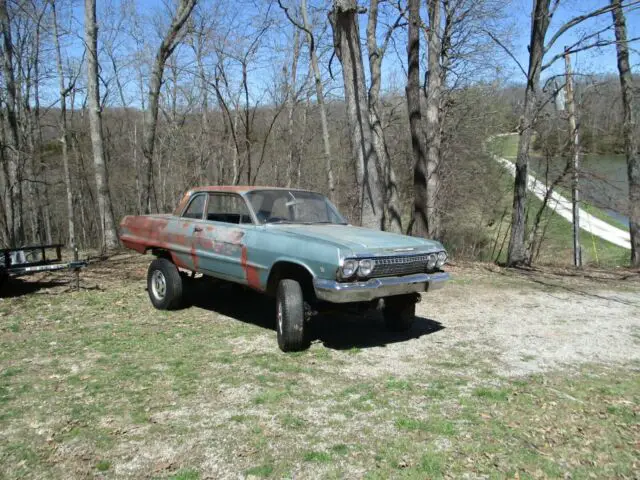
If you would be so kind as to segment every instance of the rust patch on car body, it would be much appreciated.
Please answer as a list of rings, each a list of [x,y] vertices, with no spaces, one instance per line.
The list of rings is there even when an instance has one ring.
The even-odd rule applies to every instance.
[[[257,268],[248,262],[248,250],[246,246],[243,245],[241,255],[241,264],[246,276],[247,285],[257,290],[262,290],[259,272]]]

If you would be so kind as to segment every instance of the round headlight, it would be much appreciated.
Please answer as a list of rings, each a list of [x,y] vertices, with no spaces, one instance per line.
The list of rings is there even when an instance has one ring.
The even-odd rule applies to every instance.
[[[362,277],[366,277],[370,275],[373,270],[374,266],[374,261],[370,259],[364,259],[359,261],[358,268],[358,275]]]
[[[437,260],[437,255],[432,253],[428,255],[427,264],[427,269],[431,270],[431,269],[435,268]]]
[[[352,277],[355,273],[358,267],[358,262],[355,260],[345,260],[341,269],[342,277],[347,278]]]
[[[436,266],[439,268],[443,266],[446,263],[447,259],[447,255],[445,251],[442,251],[438,253]]]

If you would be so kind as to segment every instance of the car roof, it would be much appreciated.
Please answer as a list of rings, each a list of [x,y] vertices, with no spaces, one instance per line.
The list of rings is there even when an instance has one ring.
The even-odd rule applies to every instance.
[[[247,193],[252,191],[265,190],[301,191],[313,192],[310,190],[295,188],[290,188],[266,186],[257,186],[235,185],[221,185],[219,186],[205,186],[195,187],[189,190],[192,194],[198,192],[232,192],[242,194]]]

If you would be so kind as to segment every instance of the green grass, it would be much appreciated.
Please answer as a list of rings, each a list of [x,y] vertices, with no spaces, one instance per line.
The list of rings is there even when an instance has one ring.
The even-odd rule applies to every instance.
[[[111,462],[107,460],[101,460],[96,464],[96,469],[101,472],[105,472],[111,468]]]
[[[509,396],[509,391],[504,389],[500,389],[485,387],[481,387],[474,390],[473,393],[474,396],[491,401],[498,402],[503,402],[508,400]]]
[[[492,359],[471,349],[449,350],[445,359],[441,349],[405,361],[417,368],[389,373],[385,348],[363,349],[358,355],[314,344],[309,352],[293,356],[278,353],[273,331],[194,307],[168,314],[151,309],[141,279],[66,295],[39,294],[0,300],[0,455],[3,478],[73,478],[86,476],[194,479],[207,476],[251,476],[265,478],[319,477],[326,478],[449,478],[476,477],[501,478],[557,478],[633,478],[640,460],[637,449],[640,394],[640,373],[637,367],[593,365],[518,378],[502,378],[491,369]],[[9,327],[19,317],[22,327],[18,332]]]
[[[318,451],[308,451],[303,454],[303,459],[305,462],[309,462],[326,463],[330,462],[332,458],[330,454],[326,452]]]
[[[198,480],[200,477],[198,471],[191,469],[185,469],[180,471],[174,475],[170,476],[170,480]]]
[[[251,475],[264,478],[268,477],[272,474],[274,469],[273,465],[269,464],[261,465],[247,469],[245,472],[246,475]]]
[[[488,149],[496,155],[512,160],[517,156],[518,139],[519,139],[518,135],[505,135],[503,136],[498,136],[493,138],[487,145]]]

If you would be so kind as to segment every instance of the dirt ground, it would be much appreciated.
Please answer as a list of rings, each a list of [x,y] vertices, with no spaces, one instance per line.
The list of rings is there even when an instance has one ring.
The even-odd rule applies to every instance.
[[[640,469],[640,277],[634,272],[513,271],[480,264],[450,266],[453,279],[444,289],[423,296],[415,324],[407,334],[386,333],[379,315],[315,317],[311,326],[313,344],[310,351],[287,356],[278,351],[273,328],[273,304],[262,296],[239,289],[199,283],[190,291],[190,307],[178,312],[158,312],[149,307],[144,281],[148,257],[121,255],[92,265],[82,274],[83,291],[72,293],[66,276],[35,277],[8,287],[0,303],[0,478],[138,477],[203,478],[409,478],[564,477],[632,478]]]

